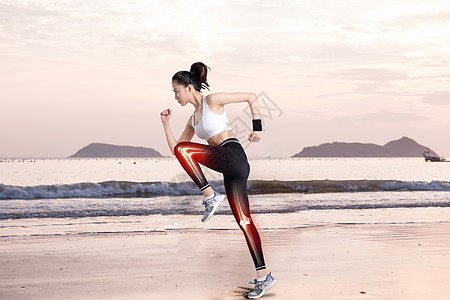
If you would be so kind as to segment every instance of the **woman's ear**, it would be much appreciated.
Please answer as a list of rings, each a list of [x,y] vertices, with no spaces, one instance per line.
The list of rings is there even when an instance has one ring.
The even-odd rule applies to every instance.
[[[192,93],[194,88],[192,84],[188,84],[186,88],[186,90],[188,93]]]

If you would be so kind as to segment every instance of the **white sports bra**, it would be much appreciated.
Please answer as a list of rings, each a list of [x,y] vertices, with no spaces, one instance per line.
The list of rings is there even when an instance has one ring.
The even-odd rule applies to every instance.
[[[194,125],[194,115],[191,116],[192,121],[192,125],[194,128],[195,132],[199,138],[207,140],[219,133],[227,130],[231,130],[230,126],[225,123],[229,121],[225,111],[220,115],[215,113],[210,110],[206,102],[206,94],[203,97],[203,107],[202,116],[200,122],[196,125]]]

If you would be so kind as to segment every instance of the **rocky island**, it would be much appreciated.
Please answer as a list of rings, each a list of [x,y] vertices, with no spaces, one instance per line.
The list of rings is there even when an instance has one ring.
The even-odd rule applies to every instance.
[[[437,155],[435,152],[407,137],[403,137],[400,139],[391,141],[382,146],[369,143],[351,143],[339,142],[327,143],[316,146],[306,147],[300,152],[290,157],[421,157],[425,151],[429,150],[431,155]]]
[[[79,150],[68,158],[91,158],[95,157],[99,158],[122,157],[142,157],[164,157],[157,151],[151,148],[128,146],[122,146],[100,143],[92,143],[87,146]]]

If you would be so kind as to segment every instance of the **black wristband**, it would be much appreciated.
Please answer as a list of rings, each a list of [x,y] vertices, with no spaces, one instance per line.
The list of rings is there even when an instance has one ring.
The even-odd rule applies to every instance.
[[[253,119],[252,121],[253,127],[253,131],[262,131],[262,126],[261,119]]]

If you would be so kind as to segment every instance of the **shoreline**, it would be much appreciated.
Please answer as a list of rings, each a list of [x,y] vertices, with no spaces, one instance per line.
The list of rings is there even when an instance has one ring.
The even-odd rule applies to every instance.
[[[161,232],[132,232],[62,235],[1,237],[0,298],[14,299],[172,299],[177,297],[201,299],[245,299],[245,294],[254,288],[248,282],[254,279],[254,270],[250,255],[240,230],[203,230],[194,228]],[[278,284],[263,297],[271,299],[382,299],[450,299],[450,290],[447,286],[450,275],[450,238],[450,222],[439,223],[369,224],[332,224],[302,228],[268,229],[260,230],[266,262]]]

